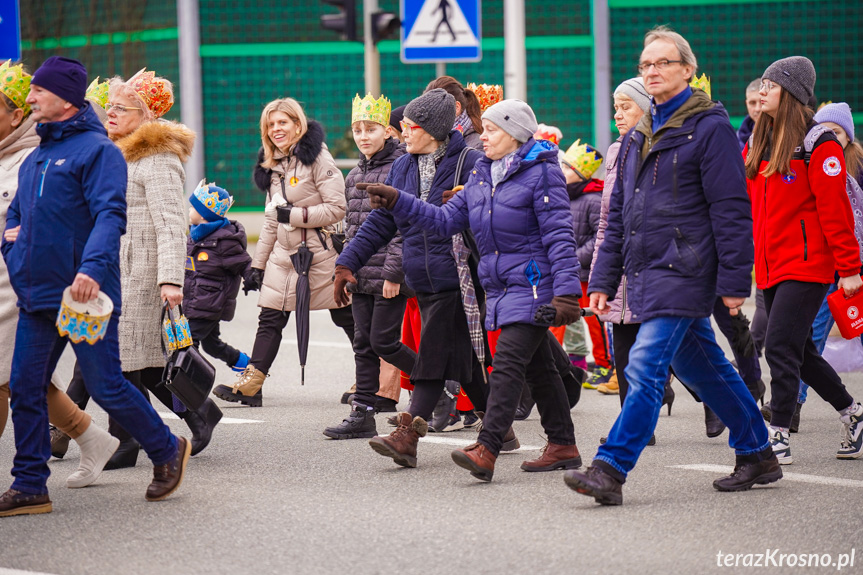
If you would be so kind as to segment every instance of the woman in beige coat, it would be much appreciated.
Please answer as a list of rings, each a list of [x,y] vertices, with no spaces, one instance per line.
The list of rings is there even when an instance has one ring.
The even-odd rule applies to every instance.
[[[339,308],[333,297],[333,276],[337,254],[327,237],[333,226],[344,219],[346,208],[344,180],[324,142],[324,129],[316,122],[308,120],[301,106],[292,98],[271,101],[263,110],[260,125],[263,145],[255,171],[255,182],[267,195],[266,217],[253,260],[253,283],[260,286],[259,306],[261,310],[256,338],[249,364],[233,387],[217,386],[213,393],[224,400],[260,406],[263,382],[278,352],[283,330],[291,312],[296,309],[296,287],[298,275],[290,259],[304,241],[313,254],[309,277],[311,310],[329,309],[335,324],[343,328],[352,340],[353,334],[353,319],[349,307]]]

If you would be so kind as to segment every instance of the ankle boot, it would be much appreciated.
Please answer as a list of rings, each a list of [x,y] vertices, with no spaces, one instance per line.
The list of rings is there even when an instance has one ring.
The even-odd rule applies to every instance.
[[[375,410],[360,404],[355,403],[348,417],[343,420],[339,425],[326,428],[322,434],[333,439],[371,438],[377,436],[375,417],[374,419]]]
[[[717,415],[704,403],[706,433],[707,437],[712,438],[716,437],[722,434],[726,427]]]
[[[64,432],[52,425],[50,428],[51,455],[59,459],[63,458],[67,452],[71,437]]]
[[[603,505],[622,505],[622,483],[598,467],[590,466],[585,471],[575,470],[570,470],[565,473],[564,478],[565,483],[571,489],[581,494],[594,497],[595,501]]]
[[[67,488],[80,488],[88,486],[96,481],[109,460],[119,447],[120,441],[98,426],[91,422],[87,430],[76,439],[80,449],[80,460],[78,469],[66,479]]]
[[[470,445],[462,449],[454,450],[451,454],[453,461],[461,467],[470,471],[472,476],[484,481],[491,481],[494,473],[494,465],[496,461],[496,456],[491,453],[486,446],[477,442]]]
[[[535,472],[550,471],[560,469],[575,469],[581,467],[582,463],[582,459],[575,444],[569,445],[560,445],[549,442],[543,449],[539,458],[532,460],[524,461],[521,465],[521,469],[530,472]]]
[[[529,389],[526,383],[523,387],[519,402],[515,414],[514,419],[518,421],[526,420],[530,415],[535,404]]]
[[[520,448],[520,443],[516,435],[512,426],[510,426],[503,440],[503,444],[500,450],[502,452],[507,452],[514,451]],[[484,416],[484,412],[480,411],[475,411],[476,415],[480,418],[480,422],[475,426],[478,433],[482,430],[482,419]]]
[[[108,470],[118,469],[131,467],[135,467],[140,446],[134,438],[131,437],[121,441],[117,449],[105,465],[103,469]]]
[[[775,482],[782,478],[783,473],[778,460],[771,448],[767,448],[763,452],[747,456],[738,456],[734,470],[732,474],[714,481],[713,486],[719,491],[727,492],[748,490],[755,484],[767,484]]]
[[[215,387],[212,393],[221,399],[231,402],[239,402],[246,405],[260,407],[262,404],[262,386],[267,375],[257,369],[250,363],[238,377],[238,380],[232,388],[225,385],[219,385]]]
[[[760,402],[761,405],[764,406],[764,402],[763,398],[766,390],[766,386],[763,381],[764,380],[759,379],[754,382],[750,384],[746,384],[749,391],[756,403]]]
[[[666,382],[664,390],[664,394],[661,406],[668,405],[668,417],[671,413],[671,409],[675,398],[675,393],[671,385],[671,378],[669,377]]]
[[[213,430],[223,416],[222,412],[212,400],[206,399],[199,409],[196,411],[187,410],[182,416],[193,435],[191,442],[191,455],[196,455],[206,448],[211,441]]]
[[[369,443],[373,450],[382,455],[392,458],[398,465],[415,468],[417,464],[417,447],[419,438],[425,436],[428,431],[428,426],[426,421],[419,417],[412,417],[408,412],[400,412],[397,416],[398,427],[388,436],[377,436],[371,439]]]

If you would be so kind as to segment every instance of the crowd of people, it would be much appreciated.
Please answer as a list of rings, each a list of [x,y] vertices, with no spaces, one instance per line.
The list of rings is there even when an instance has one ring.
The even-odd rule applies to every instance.
[[[213,388],[217,399],[259,407],[290,315],[325,309],[353,346],[355,382],[341,397],[351,411],[322,432],[330,440],[367,439],[372,450],[405,467],[417,467],[419,439],[429,433],[477,427],[476,442],[452,452],[452,461],[478,479],[491,482],[499,453],[520,447],[512,424],[537,408],[548,443],[538,457],[520,464],[526,472],[564,471],[565,485],[606,505],[621,505],[623,485],[645,447],[656,443],[654,429],[663,406],[671,413],[675,377],[705,410],[705,434],[715,438],[727,428],[736,463],[733,473],[712,482],[718,491],[740,491],[781,480],[809,385],[838,412],[842,433],[837,459],[863,458],[863,409],[821,354],[832,321],[825,297],[839,289],[848,297],[861,290],[863,148],[855,141],[852,112],[846,103],[817,104],[813,62],[799,55],[772,62],[745,90],[748,115],[736,133],[685,38],[664,26],[647,32],[635,75],[613,90],[617,139],[606,152],[578,139],[565,147],[560,129],[540,123],[528,102],[504,98],[501,87],[436,77],[417,98],[395,109],[385,95],[353,98],[350,125],[360,160],[345,179],[327,148],[324,130],[294,98],[279,98],[265,105],[260,118],[261,146],[252,173],[266,221],[251,256],[242,224],[229,218],[231,192],[202,179],[185,203],[183,162],[191,155],[196,135],[182,124],[162,119],[174,104],[172,83],[146,68],[129,78],[87,84],[87,71],[78,60],[51,56],[31,76],[20,63],[0,65],[0,204],[4,218],[0,319],[6,349],[0,373],[0,434],[10,407],[16,450],[11,487],[0,496],[0,517],[50,512],[48,458],[64,456],[71,439],[81,447],[80,468],[65,481],[71,489],[91,485],[104,470],[135,466],[142,448],[155,466],[146,500],[163,500],[179,488],[191,457],[209,446],[223,413],[213,398],[190,410],[163,383],[166,360],[162,323],[165,310],[182,306],[194,344],[238,373],[236,383]],[[584,388],[620,396],[621,412],[586,470],[576,443],[572,411]],[[234,318],[240,288],[258,292],[258,328],[248,354],[222,341],[222,324]],[[99,300],[114,304],[103,321],[85,325],[94,332],[73,338],[57,313]],[[150,393],[188,425],[191,440],[173,435],[150,404]],[[53,372],[68,340],[78,360],[68,387]],[[90,396],[110,415],[106,432],[85,412]],[[752,289],[752,267],[758,292],[752,325],[740,310]],[[733,349],[733,365],[716,342],[711,316]],[[763,353],[770,369],[769,403],[758,357]],[[389,413],[390,433],[379,430],[378,413]],[[406,410],[397,411],[402,388],[411,392]]]

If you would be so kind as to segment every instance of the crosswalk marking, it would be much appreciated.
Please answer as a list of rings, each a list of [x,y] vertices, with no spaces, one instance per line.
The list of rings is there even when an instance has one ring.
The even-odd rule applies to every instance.
[[[445,437],[438,435],[428,435],[419,439],[421,442],[428,443],[454,445],[463,447],[475,443],[475,439],[471,440],[467,439],[461,439],[454,437]],[[533,451],[542,449],[541,447],[528,445],[522,445],[517,451]]]
[[[265,421],[259,420],[245,419],[226,417],[223,416],[219,423],[228,424],[247,424],[262,423]],[[176,420],[180,418],[176,414],[168,412],[158,412],[160,416],[164,419],[172,419]]]
[[[783,480],[824,485],[846,487],[855,487],[859,488],[863,487],[863,481],[859,480],[822,476],[804,474],[789,472],[783,468]],[[668,467],[679,469],[720,473],[729,474],[733,471],[733,467],[729,466],[705,464],[693,464],[689,465],[677,465]]]

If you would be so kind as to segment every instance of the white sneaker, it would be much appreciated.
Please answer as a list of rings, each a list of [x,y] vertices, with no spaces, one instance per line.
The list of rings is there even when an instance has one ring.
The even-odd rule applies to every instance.
[[[839,459],[855,459],[863,457],[863,407],[858,403],[856,413],[846,416],[842,416],[843,430],[840,448],[836,456]]]
[[[91,423],[87,430],[75,440],[79,446],[81,454],[78,470],[67,478],[66,482],[67,488],[82,488],[94,483],[98,478],[107,462],[118,448],[120,441],[93,423]]]
[[[771,426],[768,427],[770,445],[780,465],[788,465],[793,463],[790,447],[790,433],[784,432]]]

